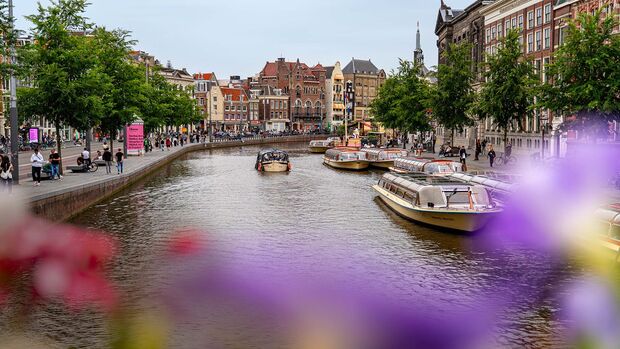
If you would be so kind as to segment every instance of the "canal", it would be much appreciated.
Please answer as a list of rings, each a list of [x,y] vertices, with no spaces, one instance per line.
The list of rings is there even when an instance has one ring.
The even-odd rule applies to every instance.
[[[165,282],[159,273],[167,267],[154,255],[176,230],[194,227],[205,233],[205,241],[216,249],[263,258],[300,248],[309,252],[298,258],[311,270],[315,258],[323,258],[321,253],[328,250],[344,261],[352,253],[372,261],[377,270],[369,270],[380,283],[390,284],[400,292],[399,296],[420,299],[432,298],[444,304],[475,296],[490,285],[498,285],[505,276],[504,267],[495,263],[495,256],[478,250],[471,252],[471,237],[439,232],[402,219],[391,212],[378,200],[370,186],[377,182],[382,172],[369,171],[360,173],[337,171],[322,165],[322,155],[307,154],[304,143],[281,146],[291,154],[293,170],[290,174],[259,174],[253,168],[258,147],[244,147],[192,153],[174,162],[159,172],[75,217],[72,223],[106,231],[119,241],[119,253],[111,270],[113,278],[125,295],[123,301],[139,313],[141,307],[152,307],[150,290]],[[500,329],[496,341],[506,347],[547,347],[560,346],[555,337],[562,327],[553,320],[559,307],[554,296],[536,300],[520,299],[502,310],[502,319],[508,324]],[[99,347],[108,340],[103,320],[96,314],[59,314],[48,310],[38,313],[35,319],[43,334],[57,341],[59,347]],[[554,282],[533,283],[536,273],[547,274],[551,267],[535,255],[514,253],[510,258],[512,270],[526,270],[532,277],[520,278],[521,287],[536,289],[542,287],[553,288],[572,279],[577,272],[570,266],[556,267]],[[200,347],[187,338],[200,338],[207,324],[189,323],[173,337],[172,347]],[[245,347],[266,347],[251,339]]]

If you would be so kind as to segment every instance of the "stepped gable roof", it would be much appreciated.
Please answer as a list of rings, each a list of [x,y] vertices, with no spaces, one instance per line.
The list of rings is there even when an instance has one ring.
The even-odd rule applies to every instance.
[[[343,74],[369,74],[373,75],[375,74],[379,74],[379,69],[369,60],[361,60],[353,58],[345,67],[343,70]]]
[[[318,64],[314,66],[311,70],[314,71],[326,71],[324,67],[319,63]]]
[[[238,88],[222,87],[220,88],[222,95],[226,96],[227,95],[231,95],[232,101],[237,102],[241,100],[240,96],[244,95],[243,96],[243,101],[248,101],[249,99],[247,95],[245,90],[242,88]]]

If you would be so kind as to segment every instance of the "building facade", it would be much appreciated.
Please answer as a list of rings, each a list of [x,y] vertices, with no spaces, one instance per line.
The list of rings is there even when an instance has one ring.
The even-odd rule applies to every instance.
[[[485,17],[485,51],[487,55],[496,54],[501,39],[511,30],[519,30],[521,34],[520,39],[524,56],[531,60],[535,71],[543,82],[547,80],[546,67],[550,64],[553,52],[554,21],[553,0],[500,0],[485,8],[482,13]],[[544,148],[547,155],[552,155],[561,149],[561,135],[559,131],[555,131],[562,122],[561,118],[555,116],[548,110],[535,110],[533,115],[524,115],[521,123],[514,123],[508,133],[508,140],[512,145],[514,151],[524,154],[539,153]],[[499,149],[503,149],[503,132],[495,125],[491,119],[484,120],[485,137]],[[543,140],[544,135],[548,136]]]
[[[379,89],[384,83],[386,78],[385,71],[376,67],[370,60],[362,60],[353,58],[345,67],[342,71],[345,83],[352,82],[354,90],[353,112],[353,122],[358,124],[359,129],[362,129],[362,126],[367,126],[372,122],[373,118],[370,108],[371,102],[377,97]]]
[[[208,108],[211,112],[211,123],[215,131],[240,132],[248,131],[248,113],[249,97],[244,89],[240,87],[233,87],[214,85],[208,93]]]
[[[210,122],[209,121],[209,116],[210,112],[208,106],[209,106],[208,99],[209,98],[208,93],[213,87],[218,85],[217,79],[214,73],[198,73],[193,75],[194,83],[194,95],[199,111],[203,117],[201,124],[201,128],[205,130],[209,129]],[[213,126],[211,129],[213,130]]]
[[[453,9],[442,0],[437,19],[435,29],[435,34],[437,35],[438,61],[441,65],[446,63],[446,52],[451,44],[467,44],[471,45],[472,70],[475,76],[474,90],[479,91],[483,82],[482,65],[484,61],[485,49],[485,41],[484,32],[485,22],[484,16],[481,12],[482,10],[495,2],[495,0],[477,0],[464,9]],[[454,143],[458,146],[464,145],[469,147],[473,147],[477,138],[484,138],[484,126],[477,122],[474,126],[465,128],[462,132],[455,133]],[[437,143],[442,144],[451,139],[451,131],[439,126],[437,128]]]
[[[338,127],[344,123],[345,110],[344,99],[344,75],[342,71],[340,62],[339,61],[333,66],[326,67],[326,73],[325,89],[326,93],[326,108],[327,112],[326,119],[324,126],[327,130],[334,131]]]
[[[262,70],[259,74],[259,83],[264,86],[269,86],[275,89],[279,89],[284,94],[289,95],[289,114],[291,118],[291,129],[296,130],[303,130],[307,131],[321,128],[326,115],[325,99],[326,99],[325,87],[326,71],[324,67],[319,64],[311,67],[297,59],[296,62],[287,62],[284,58],[280,58],[274,62],[267,62]]]

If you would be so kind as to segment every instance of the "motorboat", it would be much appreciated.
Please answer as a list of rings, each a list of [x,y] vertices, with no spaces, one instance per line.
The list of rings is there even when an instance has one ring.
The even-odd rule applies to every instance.
[[[378,193],[381,200],[400,216],[421,223],[444,229],[462,232],[473,232],[484,228],[491,219],[502,212],[502,208],[495,205],[486,188],[479,185],[471,185],[441,177],[436,177],[419,174],[406,174],[386,173],[373,188]]]
[[[292,168],[289,158],[289,155],[285,152],[280,150],[274,149],[264,150],[258,153],[255,168],[257,170],[260,172],[289,172]]]
[[[361,151],[366,153],[366,157],[369,162],[371,166],[379,168],[388,169],[393,166],[396,159],[407,157],[408,153],[407,150],[395,148],[362,148]]]
[[[364,170],[369,167],[369,163],[366,158],[366,153],[362,152],[358,148],[342,147],[326,150],[323,160],[324,164],[334,168],[349,170]]]
[[[600,241],[604,248],[605,248],[614,254],[613,256],[617,262],[620,260],[620,203],[616,203],[599,209],[595,212],[595,216],[601,225],[598,230]]]
[[[315,153],[320,154],[324,153],[329,149],[333,148],[336,146],[335,141],[331,140],[327,139],[329,140],[316,140],[310,141],[309,146],[309,150],[311,153]]]
[[[421,173],[438,176],[443,176],[455,173],[462,172],[462,165],[461,163],[445,159],[419,158],[414,158],[409,157],[405,158],[398,158],[394,160],[394,164],[389,168],[391,172],[403,174],[414,173]]]

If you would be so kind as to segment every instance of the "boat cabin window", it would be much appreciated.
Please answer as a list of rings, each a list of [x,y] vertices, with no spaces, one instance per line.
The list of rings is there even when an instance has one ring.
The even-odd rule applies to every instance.
[[[620,225],[612,225],[610,231],[610,237],[615,240],[619,240],[620,242]]]

